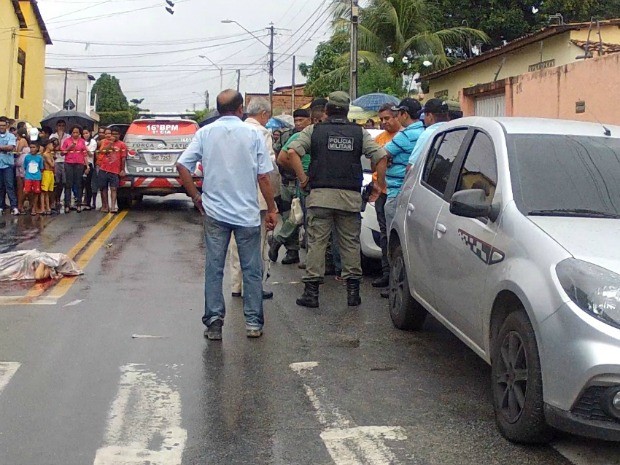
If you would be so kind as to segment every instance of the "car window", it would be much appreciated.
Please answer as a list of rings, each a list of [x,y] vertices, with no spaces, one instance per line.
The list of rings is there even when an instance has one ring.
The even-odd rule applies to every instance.
[[[615,217],[620,214],[620,138],[600,137],[578,135],[512,134],[507,137],[507,141],[512,187],[517,207],[525,214],[583,216],[607,215]]]
[[[461,145],[467,133],[467,129],[459,129],[444,133],[442,137],[435,140],[426,163],[423,179],[429,186],[440,194],[444,195],[452,167],[457,156]]]
[[[497,183],[497,169],[495,152],[491,138],[487,134],[477,131],[467,153],[463,167],[460,174],[456,190],[459,191],[469,189],[481,189],[485,191],[486,203],[491,204],[495,191]]]

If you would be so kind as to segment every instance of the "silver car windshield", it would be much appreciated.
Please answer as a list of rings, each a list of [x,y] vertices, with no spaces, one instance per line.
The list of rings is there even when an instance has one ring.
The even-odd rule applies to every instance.
[[[567,135],[517,134],[519,135],[508,135],[507,140],[512,186],[516,204],[522,213],[528,215],[551,216],[570,216],[612,218],[620,218],[620,139],[607,137],[596,137]]]

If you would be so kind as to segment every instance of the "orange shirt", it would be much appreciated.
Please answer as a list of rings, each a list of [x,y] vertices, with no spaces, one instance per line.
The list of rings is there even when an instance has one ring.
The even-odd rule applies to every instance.
[[[384,130],[383,132],[378,135],[375,139],[376,142],[383,147],[384,146],[393,139],[393,137],[398,133],[388,133],[390,132]],[[374,171],[372,177],[373,182],[377,183],[377,173],[378,172]],[[382,190],[382,194],[387,194],[387,187]]]

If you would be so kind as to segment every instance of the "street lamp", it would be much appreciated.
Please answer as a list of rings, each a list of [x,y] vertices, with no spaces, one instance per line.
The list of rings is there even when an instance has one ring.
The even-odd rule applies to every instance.
[[[205,55],[199,55],[199,57],[207,60],[212,64],[219,70],[220,78],[220,91],[224,90],[223,89],[223,68],[219,66],[209,58]]]
[[[221,20],[221,23],[227,24],[231,24],[232,23],[236,24],[253,37],[265,46],[268,47],[270,46],[264,42],[257,36],[238,22],[234,20],[228,19],[223,19],[225,20]]]
[[[269,100],[273,112],[273,98],[274,76],[274,27],[271,23],[269,27],[270,35],[270,40],[269,44],[267,44],[253,33],[246,28],[238,22],[234,20],[229,19],[225,19],[220,22],[226,24],[233,23],[237,25],[249,34],[259,42],[263,45],[267,47],[269,51]]]
[[[394,55],[389,55],[391,56],[386,57],[386,61],[389,65],[393,65],[403,70],[402,73],[405,76],[409,76],[408,94],[414,82],[415,82],[418,93],[422,92],[421,91],[420,78],[420,72],[417,72],[413,75],[411,75],[413,65],[407,55],[402,56],[401,60],[402,66],[394,63],[397,61]],[[433,63],[429,60],[425,60],[421,62],[422,66],[426,68],[430,67]]]

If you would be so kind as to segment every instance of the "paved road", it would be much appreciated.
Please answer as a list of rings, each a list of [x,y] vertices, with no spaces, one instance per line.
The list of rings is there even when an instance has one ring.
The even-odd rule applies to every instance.
[[[297,307],[293,301],[301,291],[301,271],[294,266],[272,265],[269,287],[275,291],[275,299],[266,303],[266,335],[257,341],[245,338],[241,300],[230,298],[222,343],[205,342],[201,328],[203,265],[200,218],[182,196],[165,199],[149,199],[127,214],[114,217],[92,212],[49,218],[0,218],[0,251],[30,248],[73,253],[86,271],[78,280],[63,280],[52,288],[0,284],[0,465],[243,464],[544,464],[620,464],[619,447],[565,435],[551,447],[522,448],[504,441],[495,428],[490,398],[489,367],[432,318],[421,333],[400,332],[392,327],[384,302],[367,283],[362,289],[363,303],[359,309],[347,309],[344,288],[332,279],[322,289],[320,309],[312,310]]]

